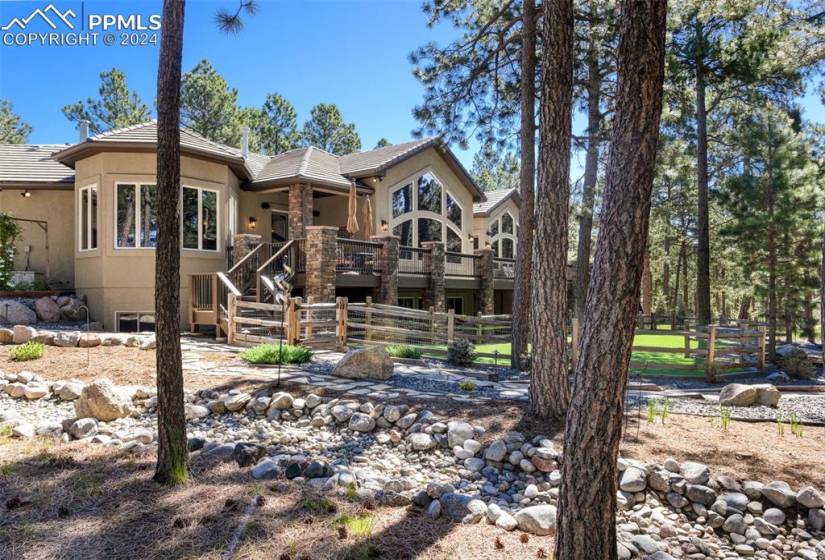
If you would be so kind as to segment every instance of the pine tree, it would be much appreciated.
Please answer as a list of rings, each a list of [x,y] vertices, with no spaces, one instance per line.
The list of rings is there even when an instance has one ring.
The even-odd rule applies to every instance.
[[[310,117],[304,124],[302,135],[302,140],[305,146],[314,146],[336,155],[344,155],[359,151],[361,147],[361,141],[353,123],[345,123],[339,108],[333,104],[321,103],[313,107],[310,112]]]
[[[62,112],[71,122],[78,122],[84,120],[89,122],[90,131],[96,134],[109,130],[126,127],[145,122],[151,118],[151,112],[148,105],[142,101],[137,92],[129,90],[125,73],[115,67],[108,71],[101,72],[100,77],[101,83],[98,91],[99,95],[98,99],[89,98],[85,101],[80,101],[63,107]]]
[[[14,112],[13,105],[8,101],[4,99],[0,99],[0,143],[15,144],[21,144],[27,142],[29,134],[32,132],[32,127],[26,123]]]
[[[182,124],[210,140],[229,145],[238,146],[240,137],[240,128],[239,109],[237,105],[238,92],[227,83],[208,60],[203,59],[192,70],[183,74],[181,84],[181,96],[180,107]]]

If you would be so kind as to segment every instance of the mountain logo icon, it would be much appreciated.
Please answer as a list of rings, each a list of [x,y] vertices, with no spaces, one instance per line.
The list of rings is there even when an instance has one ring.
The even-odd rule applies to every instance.
[[[63,12],[57,9],[53,4],[49,4],[46,8],[42,9],[38,8],[25,18],[14,17],[5,25],[0,27],[4,32],[16,27],[21,30],[26,29],[30,22],[38,18],[42,19],[47,25],[53,29],[59,29],[55,22],[56,21],[62,22],[68,29],[73,30],[75,26],[69,18],[75,18],[76,14],[73,10],[69,9]]]

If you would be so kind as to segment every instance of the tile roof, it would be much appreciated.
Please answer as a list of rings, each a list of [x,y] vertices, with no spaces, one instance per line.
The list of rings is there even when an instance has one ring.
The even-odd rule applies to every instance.
[[[239,149],[209,140],[191,129],[181,126],[181,150],[218,159],[227,162],[236,174],[254,191],[299,182],[306,182],[337,189],[349,188],[351,180],[382,174],[386,169],[432,146],[439,150],[473,193],[476,200],[483,200],[484,196],[465,169],[440,138],[431,137],[338,157],[316,147],[300,148],[272,156],[250,152],[245,159]],[[51,145],[54,161],[50,161],[47,153],[42,159],[42,169],[32,164],[27,165],[15,155],[4,158],[4,165],[29,169],[28,176],[42,175],[72,177],[73,173],[68,167],[91,151],[107,147],[132,148],[153,147],[157,140],[157,123],[155,120],[94,135],[74,145]]]
[[[518,190],[514,188],[503,189],[492,191],[485,191],[486,201],[474,204],[473,213],[484,215],[491,213],[496,208],[510,197],[514,195],[518,198]]]
[[[5,185],[16,184],[22,185],[44,183],[60,183],[73,184],[74,178],[74,170],[52,159],[51,154],[67,146],[58,144],[0,144],[0,183]]]

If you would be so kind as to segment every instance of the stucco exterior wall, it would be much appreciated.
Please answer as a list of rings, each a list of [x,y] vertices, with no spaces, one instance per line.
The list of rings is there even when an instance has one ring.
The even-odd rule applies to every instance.
[[[474,217],[473,222],[473,236],[479,238],[479,248],[483,247],[491,240],[487,234],[490,230],[490,224],[495,221],[503,214],[508,211],[514,217],[515,225],[519,225],[519,206],[510,198],[499,206],[488,216],[482,216]]]
[[[153,248],[115,248],[115,183],[155,183],[156,158],[154,153],[136,153],[112,152],[95,154],[76,163],[75,198],[73,207],[77,207],[78,189],[93,184],[98,185],[98,247],[90,251],[79,251],[76,218],[74,227],[75,287],[78,293],[86,296],[93,319],[103,322],[106,329],[115,329],[115,314],[119,311],[152,311],[154,307],[155,252]],[[237,191],[237,179],[226,165],[187,156],[181,156],[181,183],[185,186],[210,188],[218,191],[218,251],[181,250],[181,325],[188,328],[186,310],[189,294],[189,273],[224,270],[226,261],[225,247],[229,229],[229,194]]]
[[[46,279],[52,287],[70,289],[74,284],[73,206],[74,194],[72,190],[33,189],[29,198],[20,195],[25,191],[16,189],[4,189],[0,191],[0,211],[9,213],[17,218],[47,221],[48,236],[38,224],[23,222],[19,222],[22,232],[16,243],[15,270],[29,270],[48,275]]]

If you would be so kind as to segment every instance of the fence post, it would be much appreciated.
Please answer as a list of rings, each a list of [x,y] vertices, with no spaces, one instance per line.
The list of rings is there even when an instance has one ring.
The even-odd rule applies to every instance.
[[[447,317],[447,339],[448,345],[453,343],[454,338],[455,316],[455,312],[452,308],[448,310]]]
[[[766,363],[766,347],[767,327],[763,326],[759,327],[760,332],[758,346],[759,346],[758,353],[758,357],[759,371],[763,371],[765,367]]]
[[[578,321],[577,317],[573,317],[572,322],[571,343],[572,347],[571,356],[571,362],[573,370],[575,370],[577,361],[577,351],[579,335],[579,328]]]
[[[684,357],[686,358],[690,358],[691,356],[691,338],[690,334],[688,330],[686,330],[686,333],[684,337],[684,346],[685,350]]]
[[[339,349],[343,348],[346,344],[347,336],[347,327],[346,323],[347,315],[347,306],[348,300],[344,297],[338,297],[336,303],[337,303],[336,312],[337,325],[336,334],[336,342]]]
[[[706,371],[710,371],[714,367],[715,355],[716,331],[716,326],[711,324],[708,328],[708,344],[706,360]]]
[[[304,319],[306,320],[307,324],[304,329],[305,331],[305,339],[309,340],[312,336],[313,332],[312,320],[313,322],[315,314],[307,310]],[[307,296],[307,305],[310,306],[315,303],[315,298],[312,296]],[[300,321],[300,310],[298,310],[298,318]]]
[[[365,334],[365,340],[372,340],[372,331],[371,327],[372,321],[372,308],[373,302],[371,296],[367,296],[365,301],[366,306],[365,315],[365,323],[366,327]]]
[[[434,307],[430,306],[428,311],[430,316],[430,320],[431,344],[436,344],[436,329],[434,311]]]
[[[292,346],[297,345],[299,329],[298,318],[296,309],[300,304],[302,298],[291,298],[289,304],[287,311],[287,344]]]
[[[482,312],[478,311],[477,316],[479,322],[476,329],[476,336],[477,340],[476,340],[475,344],[483,344],[483,337],[484,333],[483,326],[481,321],[482,317]]]
[[[234,320],[236,309],[236,296],[231,293],[228,296],[227,325],[227,343],[231,345],[235,340],[235,335],[234,331],[235,329]]]

